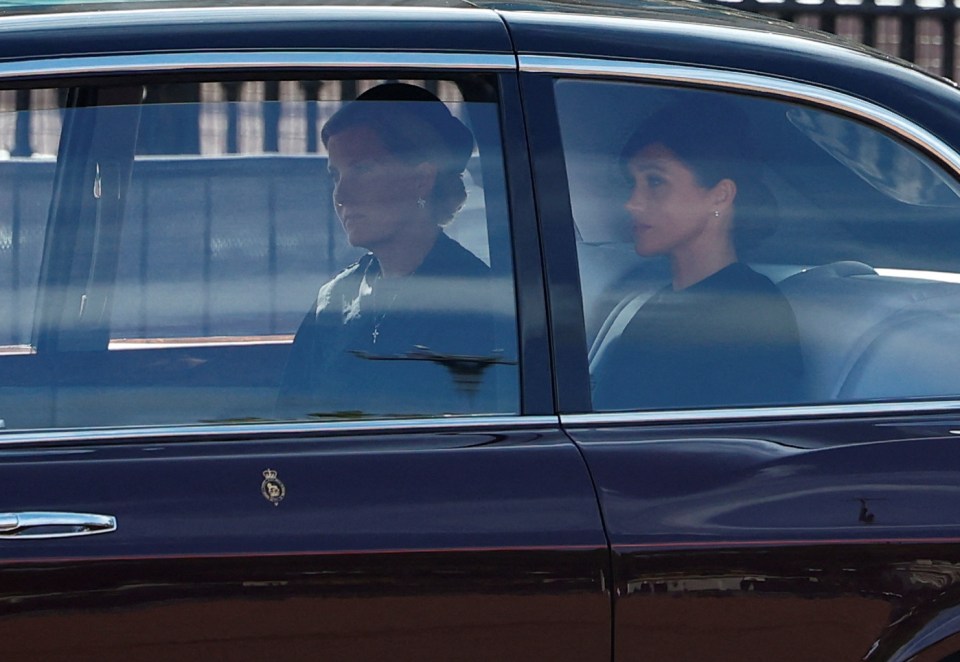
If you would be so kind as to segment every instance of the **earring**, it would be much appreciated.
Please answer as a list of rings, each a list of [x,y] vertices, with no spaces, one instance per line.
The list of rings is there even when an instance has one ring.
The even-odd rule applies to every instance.
[[[425,208],[426,204],[426,200],[421,196],[418,196],[417,203],[418,207],[421,209]]]
[[[718,218],[719,218],[720,215],[719,210],[714,210],[713,213],[714,216]]]

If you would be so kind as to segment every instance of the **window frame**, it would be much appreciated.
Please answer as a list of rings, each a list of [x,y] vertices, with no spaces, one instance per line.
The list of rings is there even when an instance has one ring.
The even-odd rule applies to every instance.
[[[154,438],[192,438],[198,435],[229,438],[358,432],[451,429],[473,430],[508,425],[519,428],[538,427],[555,422],[548,347],[541,342],[546,335],[544,282],[529,274],[543,274],[529,183],[529,170],[514,56],[504,54],[307,52],[262,51],[253,53],[181,53],[67,58],[0,64],[0,84],[6,86],[78,89],[119,84],[138,85],[144,82],[225,79],[234,75],[257,78],[284,75],[353,78],[410,78],[422,74],[443,78],[475,74],[493,76],[498,86],[501,142],[511,245],[517,314],[520,396],[518,414],[472,416],[466,415],[305,423],[274,422],[256,423],[147,425],[119,428],[110,425],[72,430],[55,429],[17,430],[1,433],[0,444],[60,439],[111,440]],[[48,245],[44,246],[44,261],[48,260]],[[58,204],[55,194],[51,210]],[[49,282],[46,274],[40,282]]]
[[[772,419],[801,419],[873,414],[894,415],[960,411],[960,396],[939,399],[903,398],[874,402],[737,407],[704,409],[599,412],[592,410],[585,330],[574,232],[550,233],[546,227],[566,223],[572,230],[574,223],[567,180],[562,155],[556,156],[561,141],[554,89],[556,81],[575,79],[671,86],[701,90],[745,94],[774,101],[787,102],[839,114],[889,134],[918,151],[960,183],[960,153],[936,135],[895,112],[867,100],[810,83],[793,81],[761,74],[705,68],[701,66],[637,62],[578,57],[521,55],[519,61],[525,100],[537,116],[537,130],[530,130],[544,238],[553,244],[545,256],[554,334],[566,339],[556,343],[554,354],[561,423],[566,426],[591,426],[601,424],[708,422]],[[577,306],[571,306],[568,299],[575,291]],[[560,163],[544,164],[549,159],[559,159]]]

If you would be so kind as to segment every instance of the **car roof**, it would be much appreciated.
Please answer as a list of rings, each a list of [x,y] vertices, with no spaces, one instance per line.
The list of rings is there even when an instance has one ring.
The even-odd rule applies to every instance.
[[[696,25],[722,27],[758,32],[767,35],[784,35],[865,52],[885,59],[889,56],[831,35],[777,19],[732,8],[690,0],[0,0],[0,30],[7,33],[49,27],[60,31],[88,24],[91,29],[104,29],[109,25],[135,30],[146,24],[168,23],[182,27],[186,23],[204,23],[212,33],[219,32],[204,16],[207,11],[234,26],[261,24],[266,30],[283,21],[309,19],[303,12],[313,9],[323,12],[352,12],[357,19],[375,22],[379,16],[431,14],[455,24],[470,22],[481,24],[497,21],[518,21],[525,25],[544,24],[549,32],[556,29],[557,21],[551,21],[550,16],[570,21],[632,19],[673,22],[679,25]],[[481,40],[468,40],[456,42],[456,50],[474,50],[483,46]],[[577,28],[586,35],[610,26],[592,26],[588,23]],[[502,41],[494,36],[484,50],[501,51]],[[570,43],[553,51],[577,52]],[[452,10],[463,11],[455,22],[451,20]],[[117,52],[112,40],[102,46]],[[22,24],[27,17],[34,17],[36,22]],[[143,50],[153,50],[148,39]],[[482,19],[480,10],[492,15]],[[531,50],[520,45],[517,51]],[[217,47],[208,43],[205,48]]]
[[[759,34],[797,37],[846,49],[867,51],[863,47],[784,21],[726,7],[685,0],[0,0],[0,59],[94,53],[145,52],[198,49],[209,50],[244,47],[265,49],[285,44],[290,48],[363,50],[369,48],[404,50],[575,53],[627,58],[637,45],[635,36],[626,35],[626,48],[595,52],[607,37],[596,38],[599,33],[617,34],[617,20],[635,19],[621,22],[620,35],[638,20],[674,23],[682,28],[669,38],[682,42],[684,26],[714,26]],[[385,24],[403,16],[405,35]],[[518,34],[508,35],[505,24],[520,26]],[[362,29],[350,30],[351,22],[363,23]],[[369,31],[371,39],[363,40],[362,31]],[[300,22],[300,30],[290,29]]]
[[[689,0],[0,0],[0,16],[83,13],[159,9],[187,10],[209,8],[245,8],[256,7],[269,8],[278,13],[292,7],[409,8],[432,9],[486,9],[501,12],[527,12],[634,18],[658,17],[699,22],[712,22],[778,31],[795,31],[791,24],[735,9]]]
[[[113,11],[150,8],[163,8],[184,9],[202,7],[270,6],[274,7],[295,6],[392,7],[451,8],[467,8],[486,7],[492,9],[579,13],[583,14],[616,12],[626,16],[655,9],[675,8],[686,12],[700,6],[700,13],[725,12],[724,8],[691,2],[668,0],[419,0],[0,0],[0,10],[4,13],[34,14],[45,13],[62,13],[82,11]]]
[[[953,119],[956,90],[915,66],[853,42],[773,18],[726,7],[685,0],[106,0],[0,0],[0,64],[27,60],[170,53],[283,51],[290,52],[413,52],[502,54],[501,62],[512,62],[514,57],[545,56],[670,64],[763,74],[847,91],[902,113],[913,114],[931,130],[945,136],[957,132]]]

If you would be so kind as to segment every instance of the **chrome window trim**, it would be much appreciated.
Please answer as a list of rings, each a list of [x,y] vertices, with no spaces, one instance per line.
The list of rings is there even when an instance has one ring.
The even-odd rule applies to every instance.
[[[326,21],[335,20],[356,21],[361,20],[420,21],[431,20],[476,22],[483,19],[490,23],[501,23],[492,10],[475,7],[431,7],[376,5],[362,6],[338,5],[317,6],[273,5],[266,4],[234,7],[151,7],[142,5],[136,8],[100,10],[28,13],[0,16],[0,32],[55,31],[72,28],[81,29],[97,29],[115,27],[128,27],[197,25],[206,22],[231,22],[249,24],[278,23],[294,21]]]
[[[516,71],[516,60],[513,54],[404,52],[394,53],[359,51],[289,51],[266,50],[253,52],[240,51],[138,54],[50,58],[0,63],[0,81],[46,77],[143,73],[217,71],[235,69],[258,70],[286,70],[328,68],[361,71],[374,68],[391,69],[463,71]],[[312,436],[439,431],[472,431],[558,427],[559,419],[551,416],[489,415],[358,421],[328,421],[324,422],[147,426],[63,429],[16,430],[0,432],[0,451],[17,445],[38,444],[199,440],[207,441],[239,439],[308,437]],[[28,17],[44,27],[48,25],[46,17]],[[5,19],[0,19],[0,34],[9,26]],[[452,15],[464,19],[464,10],[456,10]],[[72,21],[77,14],[60,17]],[[353,10],[343,9],[344,16],[351,15]]]
[[[960,400],[926,401],[911,402],[823,404],[806,405],[689,410],[677,410],[626,412],[599,412],[587,414],[562,414],[559,422],[565,427],[581,427],[608,426],[612,424],[640,424],[722,422],[726,421],[735,422],[743,421],[855,417],[896,414],[900,415],[949,413],[960,412]]]
[[[360,421],[339,421],[238,424],[185,425],[31,430],[0,432],[0,453],[12,446],[27,444],[90,443],[104,442],[217,441],[290,438],[378,434],[395,434],[409,432],[482,432],[486,430],[516,430],[559,426],[559,418],[554,416],[489,415],[476,417],[460,416],[405,419],[387,419]]]
[[[429,70],[516,71],[516,60],[513,55],[501,54],[429,53],[391,53],[354,51],[260,51],[254,52],[226,51],[219,52],[160,53],[52,58],[0,63],[0,80],[93,75],[177,72],[187,71],[196,72],[238,69],[255,70],[290,70],[324,68],[330,67],[345,70],[359,70],[375,68]]]
[[[520,71],[527,73],[543,73],[573,76],[610,76],[639,81],[703,86],[723,90],[763,94],[784,101],[798,101],[851,115],[882,127],[936,157],[951,168],[954,175],[960,178],[960,157],[954,149],[932,133],[910,122],[901,116],[874,103],[836,91],[808,84],[757,74],[711,69],[695,66],[619,61],[589,58],[521,55],[519,59]]]

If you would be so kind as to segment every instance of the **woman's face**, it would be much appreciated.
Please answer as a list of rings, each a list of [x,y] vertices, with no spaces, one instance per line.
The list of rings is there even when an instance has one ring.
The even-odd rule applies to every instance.
[[[709,230],[716,208],[714,191],[699,185],[693,172],[667,148],[660,144],[651,144],[638,151],[628,162],[628,168],[633,184],[632,192],[625,206],[633,221],[633,233],[636,252],[642,256],[671,255],[711,239]]]
[[[423,220],[424,213],[417,203],[422,182],[415,167],[401,160],[390,152],[374,130],[367,127],[349,127],[328,139],[328,169],[334,181],[333,197],[337,213],[351,245],[365,248],[376,253],[377,248],[400,239],[411,224]]]

